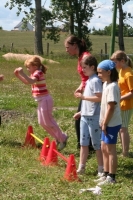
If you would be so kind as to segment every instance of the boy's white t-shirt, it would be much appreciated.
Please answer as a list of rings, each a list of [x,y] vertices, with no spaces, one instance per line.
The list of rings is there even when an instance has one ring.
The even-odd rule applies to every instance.
[[[107,111],[107,106],[109,102],[116,102],[115,109],[113,115],[111,119],[107,125],[107,126],[111,127],[119,125],[123,124],[122,123],[120,107],[120,90],[118,86],[117,82],[113,82],[108,84],[107,83],[106,81],[103,85],[103,89],[101,105],[100,116],[100,125],[104,119],[105,115],[105,114]]]
[[[91,96],[95,96],[96,93],[102,93],[102,82],[96,74],[95,74],[91,76],[90,76],[88,80],[87,79],[85,89],[83,95],[84,96],[88,97]],[[94,102],[86,100],[82,100],[81,111],[81,116],[87,116],[100,115],[100,102]]]

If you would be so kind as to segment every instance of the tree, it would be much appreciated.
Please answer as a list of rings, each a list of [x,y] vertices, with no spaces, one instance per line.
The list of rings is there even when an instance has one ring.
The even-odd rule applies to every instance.
[[[125,23],[126,20],[130,18],[133,18],[131,15],[131,13],[125,12],[123,10],[123,5],[130,1],[131,0],[118,0],[117,5],[118,3],[119,17],[119,34],[118,38],[119,42],[119,49],[125,51],[124,41],[123,36],[124,38],[124,33],[123,31],[125,30],[123,30]]]
[[[124,22],[123,24],[124,15],[122,7],[122,1],[120,0],[118,0],[118,4],[119,14],[119,35],[118,39],[119,49],[123,51],[125,51],[124,40],[123,32],[123,28]]]
[[[42,39],[42,35],[41,20],[41,0],[35,0],[35,8],[36,6],[35,13],[35,34],[34,53],[39,55],[43,55]],[[10,0],[10,2],[7,2],[5,6],[9,6],[9,9],[11,9],[16,6],[17,6],[18,10],[17,15],[19,15],[22,10],[23,6],[26,7],[30,7],[32,4],[31,0]]]
[[[42,30],[44,32],[46,31],[45,27],[47,26],[45,25],[49,25],[53,28],[51,28],[46,36],[46,38],[49,38],[50,40],[54,40],[54,42],[58,42],[59,40],[59,29],[54,27],[54,20],[53,16],[51,12],[45,9],[41,6],[41,0],[35,0],[35,9],[31,7],[32,5],[32,1],[30,0],[10,0],[10,2],[7,2],[5,6],[9,6],[9,9],[13,9],[16,5],[18,9],[17,15],[19,15],[23,8],[24,7],[29,7],[29,12],[25,11],[23,11],[25,14],[25,18],[23,18],[23,22],[25,22],[25,24],[30,20],[34,26],[35,28],[35,36],[34,49],[34,53],[39,55],[43,55],[42,34]]]
[[[89,39],[89,34],[91,30],[88,28],[88,24],[93,15],[94,8],[92,6],[92,1],[90,0],[68,0],[64,1],[60,0],[51,0],[51,2],[52,14],[54,15],[56,20],[65,23],[69,23],[69,33],[77,36],[82,39],[85,39],[86,42],[89,50],[91,50],[91,46],[92,44]],[[94,0],[93,3],[95,2]]]

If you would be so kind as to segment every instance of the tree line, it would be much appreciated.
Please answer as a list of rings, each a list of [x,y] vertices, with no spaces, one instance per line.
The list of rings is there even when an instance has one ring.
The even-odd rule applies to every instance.
[[[103,30],[101,29],[96,30],[95,27],[92,28],[91,33],[93,35],[104,35],[111,36],[112,28],[112,24],[108,25],[110,26],[105,26]],[[130,25],[126,24],[124,24],[123,29],[123,36],[126,37],[133,37],[133,29]],[[116,24],[115,36],[117,36],[118,38],[119,34],[119,26],[120,25]]]

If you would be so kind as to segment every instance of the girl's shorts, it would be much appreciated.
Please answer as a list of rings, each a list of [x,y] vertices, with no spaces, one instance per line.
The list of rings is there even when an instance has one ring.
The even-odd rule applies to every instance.
[[[81,116],[80,125],[80,145],[83,146],[88,146],[90,142],[90,137],[91,139],[93,148],[96,150],[100,149],[101,147],[101,139],[100,141],[101,135],[101,130],[99,126],[99,116]]]
[[[129,110],[121,110],[122,123],[122,127],[128,128],[129,123],[133,112],[133,109]]]
[[[116,144],[117,142],[118,133],[121,127],[121,125],[117,125],[119,126],[111,127],[107,127],[106,132],[107,130],[107,132],[106,136],[102,130],[101,141],[102,141],[107,144]]]

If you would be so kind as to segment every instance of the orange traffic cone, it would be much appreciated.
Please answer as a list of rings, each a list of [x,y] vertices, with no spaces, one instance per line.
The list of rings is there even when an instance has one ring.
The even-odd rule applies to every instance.
[[[46,160],[43,164],[46,165],[57,165],[58,161],[57,153],[53,150],[56,150],[56,142],[54,141],[52,141],[50,147]]]
[[[33,130],[32,126],[28,126],[28,130],[27,131],[25,140],[24,145],[25,146],[29,146],[29,145],[33,147],[36,147],[35,140],[31,135],[32,132],[33,134]]]
[[[69,156],[66,169],[64,176],[65,179],[69,181],[75,181],[75,180],[79,181],[79,179],[77,175],[76,168],[76,164],[75,159],[73,154]]]
[[[40,160],[42,161],[46,160],[50,146],[50,141],[48,137],[47,136],[44,140],[44,141],[41,152],[40,153]]]

